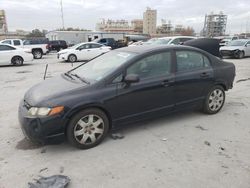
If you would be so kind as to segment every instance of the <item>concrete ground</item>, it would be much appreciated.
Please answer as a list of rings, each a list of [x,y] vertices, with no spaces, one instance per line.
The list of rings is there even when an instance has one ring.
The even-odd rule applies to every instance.
[[[58,63],[55,54],[50,54],[42,59],[34,61],[22,67],[5,66],[0,68],[0,188],[23,188],[28,187],[28,183],[41,176],[48,176],[58,174],[62,174],[70,177],[71,181],[69,188],[126,188],[130,187],[143,188],[147,187],[196,188],[206,187],[213,188],[250,188],[250,84],[250,80],[241,80],[250,78],[250,57],[242,60],[227,60],[235,63],[237,70],[237,74],[233,90],[228,91],[224,108],[217,115],[205,115],[199,112],[191,112],[179,113],[155,120],[145,122],[125,128],[121,132],[125,137],[116,141],[109,137],[99,146],[89,150],[79,150],[72,147],[66,142],[60,145],[36,146],[25,140],[20,128],[17,117],[17,111],[19,103],[27,89],[33,85],[43,80],[45,65],[49,64],[47,77],[55,76],[72,68],[70,63]]]

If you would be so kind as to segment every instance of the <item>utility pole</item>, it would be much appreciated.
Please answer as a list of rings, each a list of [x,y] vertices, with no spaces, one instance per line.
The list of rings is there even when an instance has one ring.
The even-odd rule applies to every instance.
[[[60,0],[61,12],[62,25],[63,31],[65,29],[64,24],[64,20],[63,7],[62,0]]]

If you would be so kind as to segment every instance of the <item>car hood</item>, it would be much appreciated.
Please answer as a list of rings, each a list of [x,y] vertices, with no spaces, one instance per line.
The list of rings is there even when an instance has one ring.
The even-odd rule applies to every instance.
[[[27,91],[24,97],[24,99],[29,105],[33,106],[37,106],[39,107],[43,102],[52,100],[55,98],[60,97],[65,94],[73,90],[81,88],[86,86],[88,85],[82,82],[78,82],[78,80],[72,81],[66,79],[63,74],[62,75],[52,78],[46,80],[34,86]]]
[[[231,51],[240,49],[244,49],[243,48],[242,46],[224,46],[219,49],[221,50],[227,50]]]
[[[66,53],[74,51],[74,49],[66,49],[59,51],[58,54]]]

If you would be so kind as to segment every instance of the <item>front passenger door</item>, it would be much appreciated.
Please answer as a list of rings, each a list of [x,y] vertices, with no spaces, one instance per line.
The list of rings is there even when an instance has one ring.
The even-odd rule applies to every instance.
[[[117,95],[114,105],[120,108],[111,113],[114,115],[113,119],[117,122],[121,123],[128,120],[137,120],[141,118],[149,117],[152,115],[157,115],[173,110],[174,104],[173,86],[174,84],[174,76],[172,72],[172,60],[171,51],[162,52],[150,55],[139,60],[135,62],[126,69],[126,75],[135,74],[139,76],[140,80],[139,82],[127,85],[123,82],[118,84]]]

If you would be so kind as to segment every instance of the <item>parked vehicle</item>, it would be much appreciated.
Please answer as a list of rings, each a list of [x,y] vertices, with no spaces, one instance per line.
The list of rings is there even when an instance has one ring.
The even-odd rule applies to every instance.
[[[99,55],[107,52],[111,50],[111,47],[106,46],[96,43],[90,42],[86,42],[88,43],[81,43],[66,49],[62,50],[59,52],[58,53],[58,59],[67,61],[72,62],[87,60],[89,60]]]
[[[175,45],[182,44],[187,41],[190,40],[196,39],[196,37],[188,36],[175,36],[171,37],[167,37],[157,38],[153,38],[149,40],[148,41],[143,43],[143,44],[152,45]]]
[[[34,57],[34,59],[41,59],[43,55],[48,53],[49,51],[48,40],[46,39],[32,39],[24,40],[24,41],[20,39],[8,39],[0,41],[0,43],[8,44],[22,48],[30,49]]]
[[[227,46],[224,46],[220,48],[220,53],[222,57],[229,56],[234,57],[240,59],[245,57],[246,56],[250,56],[250,40],[248,39],[242,39],[238,40],[234,40],[230,42]]]
[[[11,64],[14,65],[19,66],[23,65],[23,62],[30,61],[34,60],[33,59],[33,57],[31,53],[31,50],[27,49],[24,49],[18,48],[14,46],[7,44],[1,44],[0,42],[0,65],[7,65]]]
[[[201,38],[197,39],[189,40],[183,43],[183,45],[185,45],[195,47],[203,50],[210,53],[211,54],[218,57],[221,57],[219,50],[220,48],[220,44],[219,46],[220,41],[219,39],[209,38]]]
[[[58,52],[62,50],[67,48],[68,46],[66,42],[67,41],[61,40],[52,40],[54,41],[49,41],[49,51],[57,50],[56,51]]]
[[[140,46],[127,47],[114,50],[101,56],[57,77],[46,80],[30,89],[25,95],[19,107],[19,120],[24,133],[29,138],[33,141],[45,143],[51,139],[59,141],[66,136],[69,142],[76,147],[83,149],[87,149],[98,145],[104,138],[110,129],[114,129],[125,124],[137,121],[165,115],[171,112],[180,110],[197,108],[208,114],[215,114],[220,111],[223,106],[225,99],[225,92],[233,87],[233,83],[235,75],[235,68],[234,64],[225,62],[218,58],[204,51],[192,47],[182,46],[157,46],[144,45]]]
[[[100,38],[102,39],[97,39],[92,42],[94,42],[107,46],[109,46],[113,49],[115,49],[119,46],[117,46],[117,41],[114,40],[114,38]]]

